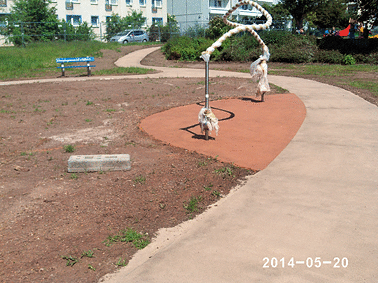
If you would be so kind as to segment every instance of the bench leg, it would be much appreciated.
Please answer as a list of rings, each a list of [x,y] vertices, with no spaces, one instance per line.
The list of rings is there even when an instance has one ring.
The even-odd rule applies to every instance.
[[[91,69],[90,64],[91,63],[87,62],[87,72],[89,77],[91,74]]]
[[[65,74],[65,70],[63,62],[61,65],[62,69],[62,75],[64,78]]]

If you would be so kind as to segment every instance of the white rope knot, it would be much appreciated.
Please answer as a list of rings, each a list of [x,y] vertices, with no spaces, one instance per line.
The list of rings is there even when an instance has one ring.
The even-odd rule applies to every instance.
[[[201,132],[202,134],[205,130],[209,130],[210,132],[214,130],[216,131],[216,135],[218,135],[219,128],[218,121],[218,120],[211,110],[210,108],[203,107],[200,111],[198,115],[198,120],[200,124],[201,128]]]

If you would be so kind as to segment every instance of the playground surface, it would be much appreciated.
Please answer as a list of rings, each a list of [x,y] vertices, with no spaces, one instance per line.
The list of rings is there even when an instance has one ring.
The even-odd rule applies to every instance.
[[[209,157],[185,149],[173,140],[156,136],[163,131],[151,132],[163,124],[165,115],[178,109],[182,116],[192,116],[184,128],[194,125],[204,93],[203,70],[168,68],[146,76],[107,78],[68,78],[33,84],[3,86],[0,94],[8,110],[1,114],[2,124],[1,174],[0,281],[9,282],[95,282],[105,274],[117,269],[116,263],[128,262],[127,267],[106,279],[110,282],[168,282],[202,282],[346,282],[375,281],[377,261],[377,227],[375,217],[377,210],[377,107],[346,91],[309,80],[272,76],[269,81],[287,89],[293,94],[267,95],[265,103],[257,103],[250,95],[255,87],[248,74],[211,72],[210,92],[214,92],[211,104],[220,109],[230,108],[235,117],[220,123],[219,136],[207,142],[199,138],[198,129],[181,130],[172,125],[177,132],[186,135],[181,141],[188,138],[213,150],[217,142],[236,132],[235,126],[229,127],[225,124],[242,117],[240,108],[232,108],[231,103],[253,108],[253,114],[274,115],[262,110],[273,102],[289,108],[277,107],[275,112],[291,110],[294,103],[299,112],[276,117],[300,117],[293,128],[285,124],[287,137],[281,149],[260,168],[242,169],[221,161],[213,152]],[[133,162],[131,171],[81,174],[75,176],[66,173],[66,163],[70,154],[130,153]],[[115,243],[108,248],[102,241],[128,227],[152,235],[161,227],[173,227],[159,231],[159,236],[128,263],[136,250],[131,244]],[[292,257],[295,261],[321,260],[323,265],[319,268],[298,264],[290,268],[286,265]],[[193,196],[202,198],[197,212],[189,212],[185,207]],[[162,117],[161,123],[147,129],[146,125],[152,114]],[[146,54],[122,59],[129,64],[137,65]],[[179,225],[182,221],[192,218],[218,199],[211,209],[192,220]],[[285,260],[285,268],[272,267],[273,258]],[[62,147],[66,144],[76,144],[75,153],[65,153]],[[62,256],[79,259],[75,266],[68,266]],[[176,123],[177,116],[166,115],[168,124]],[[87,250],[94,250],[94,258],[80,255]],[[233,170],[231,175],[214,174],[224,169]],[[238,188],[224,198],[219,198],[238,184]],[[181,110],[191,107],[194,115],[186,114]],[[336,258],[340,259],[340,268],[334,267]],[[270,117],[264,123],[268,127]],[[247,175],[247,181],[240,182]]]

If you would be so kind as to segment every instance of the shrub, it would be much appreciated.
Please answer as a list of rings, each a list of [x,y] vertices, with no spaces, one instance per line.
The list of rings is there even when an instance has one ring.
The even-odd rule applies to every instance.
[[[154,41],[160,40],[160,27],[154,24],[148,29],[149,39],[152,42],[156,42]]]
[[[339,64],[341,64],[345,56],[338,51],[324,50],[318,50],[315,54],[314,61],[322,63]]]
[[[352,55],[346,55],[343,59],[343,63],[346,65],[355,65],[356,63],[356,61]]]
[[[231,28],[230,26],[226,25],[221,17],[215,17],[209,21],[209,27],[210,28],[206,29],[205,34],[206,38],[212,39],[216,39],[223,35],[224,33],[228,32]]]
[[[200,58],[202,51],[206,50],[207,47],[211,45],[211,41],[204,38],[191,38],[184,36],[180,37],[175,37],[170,39],[163,47],[163,51],[165,54],[167,59],[176,60],[187,60],[189,61],[200,60]]]

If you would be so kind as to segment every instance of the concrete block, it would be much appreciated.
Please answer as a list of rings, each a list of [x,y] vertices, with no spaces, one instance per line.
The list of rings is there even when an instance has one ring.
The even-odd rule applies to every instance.
[[[68,172],[82,172],[104,171],[127,170],[131,170],[130,155],[128,154],[115,154],[113,155],[74,155],[69,157],[68,164]]]

